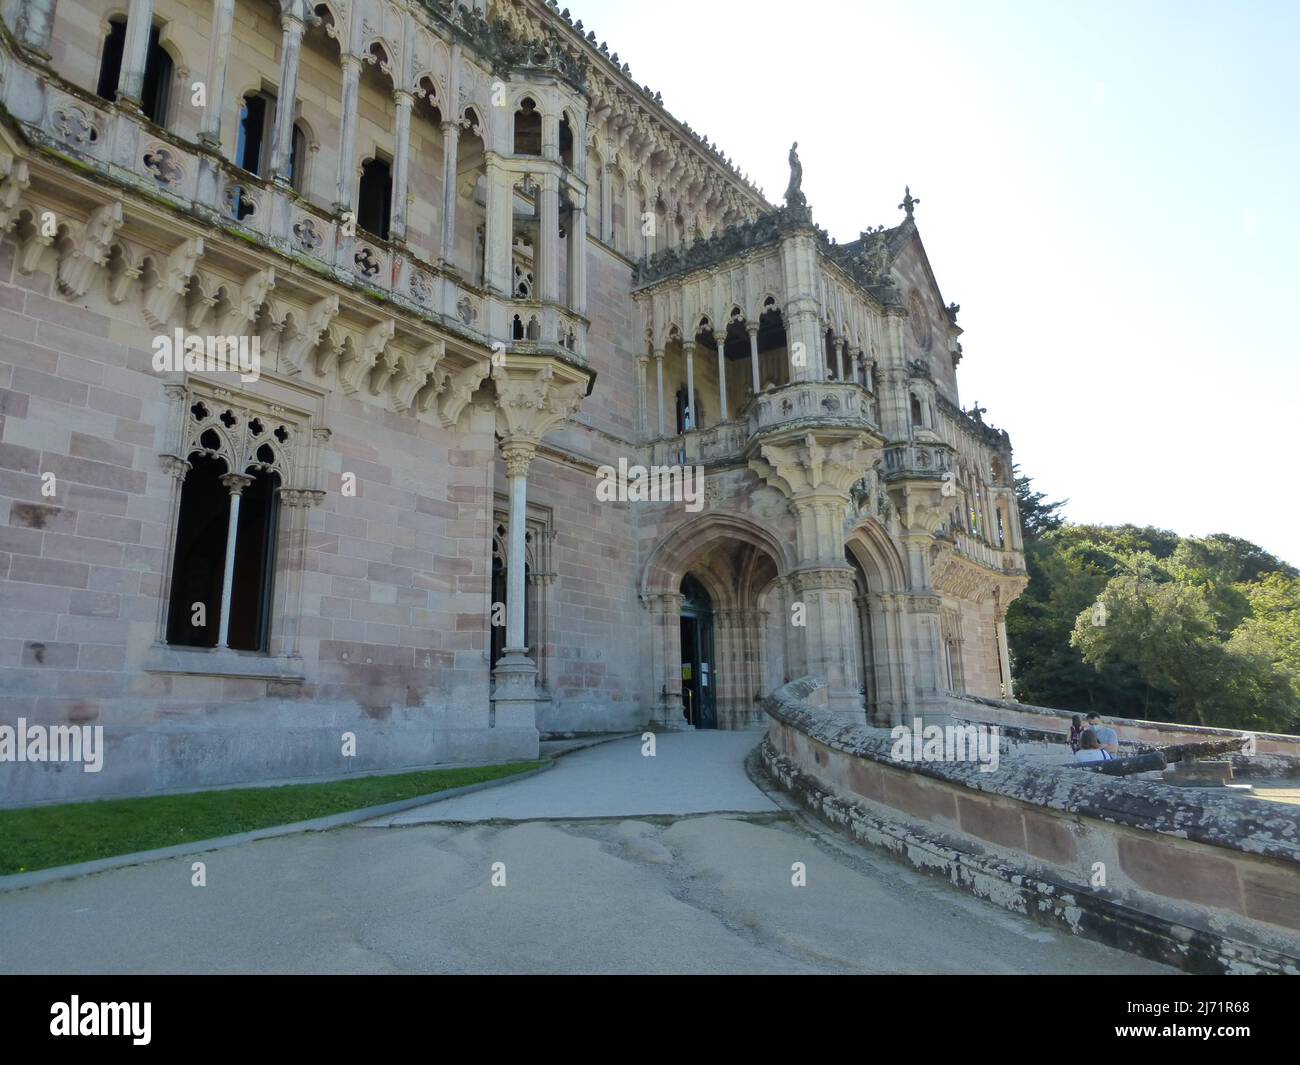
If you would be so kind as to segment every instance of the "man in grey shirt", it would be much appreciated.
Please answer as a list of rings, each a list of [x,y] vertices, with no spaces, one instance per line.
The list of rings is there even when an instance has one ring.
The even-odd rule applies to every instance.
[[[1117,755],[1119,750],[1118,737],[1117,732],[1112,728],[1102,725],[1101,716],[1094,712],[1087,715],[1087,727],[1096,734],[1102,749],[1107,751],[1113,755]]]

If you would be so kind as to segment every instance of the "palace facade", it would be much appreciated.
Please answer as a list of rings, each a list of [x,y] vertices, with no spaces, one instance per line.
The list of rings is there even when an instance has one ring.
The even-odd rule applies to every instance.
[[[900,221],[836,244],[813,221],[794,148],[785,200],[776,206],[565,9],[536,0],[6,0],[0,73],[0,721],[104,728],[102,771],[61,763],[0,763],[0,799],[13,804],[536,756],[540,736],[653,728],[744,728],[763,721],[762,698],[791,678],[824,678],[827,714],[885,725],[927,711],[948,691],[1010,694],[1004,612],[1026,582],[1008,436],[959,405],[957,308],[940,297],[906,192]],[[600,499],[601,470],[619,465],[700,470],[697,500]]]

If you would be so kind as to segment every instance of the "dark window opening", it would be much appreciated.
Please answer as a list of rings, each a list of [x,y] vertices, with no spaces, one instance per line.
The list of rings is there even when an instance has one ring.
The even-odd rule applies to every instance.
[[[564,114],[561,119],[559,129],[559,146],[561,162],[568,168],[572,169],[574,164],[573,155],[573,134],[568,115]]]
[[[507,568],[500,556],[494,554],[492,562],[492,585],[490,610],[501,617],[503,624],[491,624],[492,613],[489,618],[490,638],[490,668],[494,669],[503,655],[506,643],[507,628],[505,622],[508,587]],[[533,595],[531,583],[528,578],[530,567],[525,563],[525,624],[524,645],[532,649],[532,629]],[[497,611],[496,603],[506,607],[505,611]],[[539,657],[539,650],[533,649],[534,659]]]
[[[268,116],[274,112],[274,101],[262,92],[244,96],[240,119],[236,149],[236,164],[253,174],[262,175],[264,152],[264,143],[270,139],[268,133]]]
[[[218,637],[229,509],[229,493],[220,479],[226,472],[224,462],[205,456],[195,455],[183,485],[174,557],[167,635],[168,643],[196,647],[215,647]]]
[[[167,641],[174,645],[213,648],[219,641],[231,494],[221,480],[227,471],[222,461],[196,454],[182,488],[168,616]],[[269,646],[273,577],[278,525],[278,475],[258,472],[241,494],[232,584],[228,645],[232,649],[265,652]]]
[[[389,236],[392,188],[392,178],[390,164],[383,159],[375,158],[366,161],[363,165],[359,188],[357,212],[357,226],[376,237],[387,240]]]
[[[141,98],[141,108],[144,115],[151,121],[160,126],[165,126],[170,98],[171,84],[174,76],[172,59],[159,43],[160,27],[154,26],[150,33]]]
[[[241,499],[232,591],[228,646],[235,649],[266,652],[269,647],[271,607],[278,522],[278,479],[276,475],[263,472],[255,476],[253,483],[244,489]]]
[[[119,18],[111,21],[102,54],[97,92],[98,96],[111,102],[116,100],[124,51],[126,32],[126,21]]]
[[[291,152],[289,164],[289,176],[292,189],[300,194],[304,191],[307,150],[306,135],[300,124],[295,123],[291,140]]]
[[[542,155],[542,115],[537,111],[535,102],[530,98],[524,98],[514,117],[514,154]]]

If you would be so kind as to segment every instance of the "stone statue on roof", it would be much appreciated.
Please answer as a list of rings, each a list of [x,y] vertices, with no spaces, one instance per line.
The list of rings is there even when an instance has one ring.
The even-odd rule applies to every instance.
[[[801,189],[803,170],[797,151],[797,141],[792,144],[789,154],[789,163],[791,172],[789,184],[785,193],[785,199],[787,206],[806,206],[806,199]]]

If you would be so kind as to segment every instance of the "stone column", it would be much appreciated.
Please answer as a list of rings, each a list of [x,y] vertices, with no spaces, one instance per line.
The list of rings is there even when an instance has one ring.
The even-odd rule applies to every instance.
[[[499,154],[490,151],[486,157],[487,175],[487,191],[485,245],[484,254],[485,260],[484,281],[488,289],[510,299],[513,291],[512,261],[513,219],[513,175],[505,169]]]
[[[726,383],[725,346],[725,330],[721,336],[715,335],[717,352],[720,398],[720,421],[725,422],[729,420]]]
[[[243,474],[231,473],[223,476],[220,481],[228,490],[230,497],[223,577],[223,585],[217,648],[222,649],[228,648],[229,628],[241,496],[244,489],[252,483],[253,478]]]
[[[693,363],[694,341],[683,341],[683,349],[685,354],[687,371],[688,409],[689,414],[686,427],[687,431],[699,427],[695,402],[694,373]]]
[[[409,151],[410,147],[410,124],[414,98],[410,92],[399,90],[393,93],[396,107],[393,188],[393,201],[390,230],[390,236],[395,242],[404,240],[407,228]]]
[[[833,344],[836,366],[836,380],[842,382],[846,380],[844,370],[844,352],[845,342],[842,337],[834,337]]]
[[[587,227],[585,201],[575,200],[572,210],[568,238],[568,307],[576,313],[585,317],[587,310]]]
[[[602,239],[608,246],[613,246],[614,240],[613,209],[613,194],[612,175],[609,163],[602,165],[600,180],[601,214],[601,233]]]
[[[494,682],[492,727],[536,730],[535,704],[537,667],[525,643],[526,575],[525,541],[527,513],[527,471],[536,450],[536,442],[529,440],[505,440],[502,445],[502,454],[506,464],[509,505],[505,648],[493,672]]]
[[[357,164],[355,143],[358,112],[359,84],[361,61],[355,54],[347,53],[342,56],[343,86],[341,101],[341,128],[335,199],[336,212],[352,211],[355,222],[355,180]]]
[[[663,349],[657,349],[654,353],[656,368],[657,392],[657,434],[660,439],[666,435],[665,422],[665,395],[664,362],[665,353]]]
[[[795,593],[804,606],[805,632],[804,645],[807,672],[826,681],[828,692],[828,708],[845,722],[866,724],[857,667],[856,630],[853,619],[855,586],[855,575],[847,562],[839,565],[827,565],[795,571],[794,578]]]
[[[20,43],[26,48],[36,52],[45,57],[49,55],[48,48],[52,32],[56,4],[56,0],[22,0],[17,6],[16,35]]]
[[[525,645],[525,545],[527,510],[527,472],[541,438],[577,410],[589,384],[589,373],[560,360],[547,357],[507,355],[494,363],[491,373],[496,395],[495,422],[506,467],[510,506],[507,572],[506,645],[494,672],[492,727],[512,730],[535,755],[537,742],[535,703],[537,668]]]
[[[207,71],[206,104],[200,138],[201,143],[219,152],[221,148],[221,128],[226,92],[225,88],[233,26],[234,0],[214,0],[210,47]],[[280,80],[283,86],[283,69]]]
[[[284,14],[281,19],[282,30],[280,80],[273,131],[270,170],[272,180],[283,187],[291,184],[292,146],[295,108],[302,39],[305,31],[305,24],[293,14]],[[301,166],[306,160],[299,160]]]
[[[996,634],[1000,665],[1003,682],[1003,698],[1010,700],[1015,699],[1009,656],[1009,648],[1006,629],[1006,615],[1003,611],[996,618]]]
[[[546,173],[542,176],[540,199],[539,266],[540,270],[539,287],[540,300],[549,303],[557,303],[559,299],[559,179],[555,173]]]
[[[649,401],[647,386],[648,368],[649,357],[643,353],[637,356],[637,399],[638,431],[643,435],[648,435],[649,421],[648,411]]]
[[[175,550],[176,529],[184,480],[191,468],[191,463],[175,454],[160,455],[161,466],[171,479],[168,519],[165,529],[166,538],[162,560],[164,571],[159,593],[156,638],[157,643],[165,643],[167,639],[167,630]],[[173,389],[177,386],[166,386]]]
[[[130,0],[121,69],[117,88],[118,102],[130,108],[140,109],[154,6],[153,0]]]
[[[753,395],[757,396],[761,390],[760,373],[760,363],[758,347],[758,337],[759,327],[757,323],[748,323],[747,330],[750,346],[752,385]]]
[[[444,155],[443,191],[443,202],[440,259],[444,264],[454,264],[455,255],[458,166],[458,145],[460,130],[459,122],[445,120],[442,124]]]

